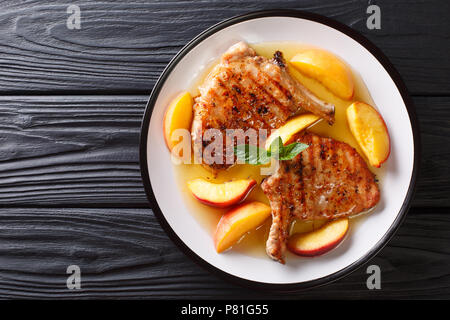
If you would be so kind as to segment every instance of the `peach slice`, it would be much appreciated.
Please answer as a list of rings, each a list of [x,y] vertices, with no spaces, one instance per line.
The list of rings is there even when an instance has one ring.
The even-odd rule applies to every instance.
[[[199,178],[187,182],[188,187],[196,199],[205,204],[214,207],[225,208],[243,201],[256,184],[256,181],[252,179],[241,179],[218,184]]]
[[[349,222],[348,218],[341,218],[327,223],[320,228],[312,232],[295,234],[289,238],[287,247],[290,251],[301,256],[308,256],[310,257],[320,255],[325,253],[336,247],[344,238],[349,228]]]
[[[267,139],[265,145],[266,150],[268,150],[271,143],[276,139],[274,138],[280,137],[284,143],[288,142],[291,137],[296,133],[310,126],[316,122],[321,119],[320,117],[311,113],[304,113],[306,114],[301,114],[293,118],[288,121],[282,126],[273,132],[271,134]]]
[[[371,106],[362,102],[355,102],[347,108],[347,118],[350,129],[355,138],[372,166],[376,167],[380,167],[382,163],[386,161],[390,153],[390,139],[387,127],[381,115]]]
[[[214,235],[214,244],[217,252],[220,253],[226,250],[236,243],[243,235],[263,224],[266,219],[270,217],[271,213],[271,207],[264,203],[255,201],[247,203],[241,205],[224,214],[219,222]]]
[[[164,117],[163,124],[163,128],[165,141],[169,150],[172,150],[174,146],[179,142],[171,137],[173,133],[176,129],[183,129],[190,130],[193,114],[193,100],[189,92],[182,92],[172,100],[168,107]]]
[[[346,100],[352,99],[354,92],[354,83],[351,71],[349,69],[344,62],[331,53],[320,49],[309,49],[295,55],[290,61],[291,64],[302,73],[311,78],[315,79],[320,82],[334,94],[339,97]]]

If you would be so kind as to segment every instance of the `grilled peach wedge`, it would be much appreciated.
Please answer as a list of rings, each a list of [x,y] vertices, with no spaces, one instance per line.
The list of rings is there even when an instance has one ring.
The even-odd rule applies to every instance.
[[[243,201],[256,184],[256,181],[252,179],[245,179],[235,180],[223,183],[213,183],[201,178],[187,181],[188,187],[196,199],[207,205],[220,208],[225,208]]]
[[[264,203],[255,201],[253,202],[245,203],[224,214],[219,222],[214,235],[214,244],[217,252],[220,253],[226,250],[238,242],[238,240],[248,232],[263,224],[265,220],[271,216],[271,207]]]
[[[298,132],[310,126],[315,123],[321,119],[320,117],[311,113],[304,113],[306,114],[301,114],[293,118],[288,121],[282,126],[273,132],[271,134],[267,139],[265,145],[266,150],[268,150],[272,142],[278,137],[280,137],[284,144],[288,142],[291,137]]]
[[[325,253],[336,247],[344,238],[349,228],[349,222],[348,218],[341,218],[327,223],[318,229],[307,233],[301,233],[295,234],[289,238],[287,246],[290,251],[298,255],[311,257],[320,255]]]
[[[372,166],[379,168],[388,158],[390,153],[390,139],[387,127],[381,115],[371,106],[362,102],[355,102],[347,108],[347,118],[350,129],[355,138]]]
[[[190,130],[193,114],[193,100],[189,92],[182,92],[172,100],[168,107],[164,117],[163,124],[163,128],[165,141],[169,150],[172,150],[174,146],[179,142],[172,138],[172,133],[177,129],[183,129]]]
[[[346,100],[351,100],[354,93],[354,83],[351,71],[349,69],[344,62],[331,53],[327,51],[319,49],[310,49],[299,53],[292,58],[290,62],[295,68],[305,75],[318,81],[321,83],[334,94],[339,97]]]

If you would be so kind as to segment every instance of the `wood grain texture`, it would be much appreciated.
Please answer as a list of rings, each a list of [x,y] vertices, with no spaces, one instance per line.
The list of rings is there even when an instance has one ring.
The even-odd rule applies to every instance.
[[[68,96],[62,97],[42,96],[19,97],[18,96],[0,97],[0,206],[77,206],[144,207],[148,206],[141,180],[138,162],[138,153],[140,122],[148,96]],[[413,202],[413,206],[448,206],[450,199],[450,151],[447,147],[450,143],[450,97],[416,97],[414,100],[420,120],[423,146],[422,168],[418,184],[417,192]]]
[[[421,97],[414,99],[418,116],[421,135],[422,149],[421,163],[415,198],[412,205],[421,206],[449,207],[450,201],[450,148],[448,147],[450,144],[450,97]]]
[[[80,96],[72,97],[0,97],[0,141],[2,145],[0,151],[0,204],[4,206],[21,205],[65,205],[70,204],[99,205],[112,202],[116,205],[133,206],[146,203],[138,163],[138,152],[140,124],[147,97],[141,96]]]
[[[88,0],[76,1],[81,9],[81,30],[69,30],[66,26],[68,1],[59,0],[50,2],[6,0],[1,2],[0,29],[0,92],[6,93],[41,92],[64,93],[73,92],[148,93],[165,66],[180,48],[196,35],[216,23],[233,16],[257,10],[278,8],[306,10],[333,18],[361,32],[380,47],[401,73],[409,89],[413,94],[430,95],[450,95],[450,59],[448,55],[450,22],[447,17],[450,7],[449,1],[439,0],[414,2],[405,0],[397,1],[384,0],[375,2],[381,7],[382,21],[381,30],[368,30],[366,26],[368,1],[359,0],[337,1],[291,0],[275,2],[267,0],[259,1],[225,1],[221,0],[207,1],[102,1]]]
[[[365,298],[369,299],[450,297],[450,215],[448,210],[412,210],[397,234],[376,258],[347,277],[327,286],[294,294],[276,294],[242,288],[224,281],[210,274],[195,264],[175,247],[162,230],[149,209],[31,209],[19,208],[0,210],[0,298],[136,298],[140,297],[165,299],[178,298],[228,298],[232,299],[285,298],[293,299],[308,298],[335,299]],[[366,286],[366,269],[369,264],[378,264],[381,269],[382,290],[368,290]],[[66,268],[73,263],[81,268],[81,290],[68,290],[66,286]]]
[[[113,298],[153,298],[157,299],[198,298],[256,299],[261,298],[294,299],[410,299],[429,298],[450,299],[450,208],[450,95],[449,21],[450,2],[442,0],[421,1],[311,0],[258,1],[254,0],[148,1],[81,0],[75,3],[81,7],[81,30],[69,30],[66,26],[68,1],[2,0],[0,4],[0,198],[0,298]],[[205,29],[227,18],[252,11],[273,8],[298,9],[314,12],[333,18],[361,32],[378,46],[398,69],[414,98],[421,128],[422,149],[422,165],[413,206],[398,233],[374,259],[347,277],[329,285],[295,294],[282,295],[241,288],[217,278],[195,264],[171,243],[148,207],[140,176],[138,153],[140,122],[150,90],[166,65],[181,47]],[[82,272],[82,289],[78,291],[66,289],[66,267],[73,264],[80,265]],[[382,290],[367,290],[365,269],[371,264],[380,265],[382,272]],[[382,30],[366,29],[366,7],[374,2],[381,7]]]

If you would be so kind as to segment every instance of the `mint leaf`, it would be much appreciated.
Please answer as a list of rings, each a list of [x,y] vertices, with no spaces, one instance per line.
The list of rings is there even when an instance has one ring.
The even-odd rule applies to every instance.
[[[270,145],[269,150],[270,153],[273,158],[278,159],[279,157],[283,152],[283,142],[281,138],[281,137],[278,136],[277,138],[272,141]]]
[[[283,153],[279,156],[279,160],[291,160],[301,152],[309,147],[309,146],[310,145],[297,142],[295,142],[283,147]]]
[[[254,145],[244,144],[246,145],[238,145],[234,147],[234,151],[238,159],[243,162],[247,164],[258,165],[265,164],[270,162],[270,154],[265,150]]]
[[[271,157],[280,160],[291,160],[301,152],[310,146],[309,145],[297,142],[292,143],[288,145],[284,146],[280,137],[277,137],[271,144],[268,151],[262,148],[252,145],[244,144],[235,146],[234,151],[238,159],[243,162],[247,164],[257,165],[266,164],[271,161]]]
[[[266,164],[270,162],[271,160],[271,153],[267,151],[263,148],[257,148],[260,150],[259,159],[260,164]]]

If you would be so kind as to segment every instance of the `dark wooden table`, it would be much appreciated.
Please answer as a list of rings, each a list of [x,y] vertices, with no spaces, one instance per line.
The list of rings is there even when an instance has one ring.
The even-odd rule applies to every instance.
[[[75,2],[81,7],[81,29],[69,30],[66,25],[68,1],[35,1],[1,0],[0,8],[0,298],[316,298],[450,298],[450,57],[449,53],[450,5],[448,1],[323,1],[307,0],[285,1],[106,1],[82,0]],[[179,49],[201,31],[226,18],[252,11],[272,8],[288,8],[305,10],[331,17],[359,31],[381,48],[400,72],[413,98],[419,118],[423,147],[422,166],[416,194],[406,220],[393,239],[372,261],[347,277],[329,285],[295,294],[282,295],[244,289],[219,279],[195,264],[175,247],[161,228],[149,208],[141,181],[138,160],[138,145],[140,122],[149,93],[162,70]],[[382,290],[368,290],[366,268],[368,264],[379,264],[382,272]],[[70,290],[66,288],[67,266],[80,265],[82,272],[82,290]],[[367,6],[376,3],[381,9],[381,30],[369,30],[366,26]]]

